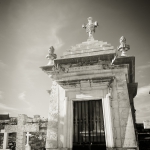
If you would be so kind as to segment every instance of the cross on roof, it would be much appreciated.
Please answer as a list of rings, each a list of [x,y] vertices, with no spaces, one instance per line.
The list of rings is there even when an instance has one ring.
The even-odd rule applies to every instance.
[[[27,116],[23,114],[19,114],[21,115],[18,115],[18,124],[16,125],[6,125],[5,127],[5,131],[9,133],[16,132],[17,132],[16,145],[16,150],[24,150],[25,144],[25,132],[38,132],[39,130],[39,125],[37,124],[31,124],[33,125],[26,124]]]
[[[85,24],[82,25],[82,28],[85,28],[87,33],[89,34],[89,36],[88,40],[94,40],[93,35],[94,31],[95,33],[95,29],[98,25],[98,22],[97,21],[93,22],[92,21],[92,17],[88,17],[90,18],[87,18],[88,22],[85,26]]]

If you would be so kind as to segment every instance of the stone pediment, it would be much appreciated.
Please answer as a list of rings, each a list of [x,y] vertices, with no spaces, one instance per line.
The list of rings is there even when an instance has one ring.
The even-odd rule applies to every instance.
[[[101,55],[115,53],[116,51],[113,46],[110,45],[112,44],[109,44],[106,42],[95,40],[90,41],[83,42],[80,44],[76,44],[78,45],[73,46],[65,52],[64,52],[62,57],[60,58],[70,58],[79,57],[86,56]]]

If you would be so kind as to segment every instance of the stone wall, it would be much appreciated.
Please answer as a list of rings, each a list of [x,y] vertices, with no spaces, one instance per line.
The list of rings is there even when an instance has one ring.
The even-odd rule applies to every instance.
[[[117,73],[116,75],[116,79],[113,85],[113,97],[111,103],[112,101],[112,109],[113,119],[114,131],[114,135],[115,147],[130,148],[137,147],[136,139],[135,134],[134,126],[133,121],[131,110],[130,102],[129,97],[126,80],[125,75],[125,73],[121,72],[123,73]]]
[[[52,88],[50,98],[50,103],[49,107],[48,118],[47,133],[46,146],[47,149],[51,148],[55,148],[54,149],[58,147],[58,140],[57,142],[58,138],[58,86],[57,82],[53,81],[52,86]]]

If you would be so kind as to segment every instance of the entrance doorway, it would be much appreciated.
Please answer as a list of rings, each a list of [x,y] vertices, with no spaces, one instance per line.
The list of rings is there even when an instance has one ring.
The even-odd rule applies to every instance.
[[[79,149],[86,150],[106,150],[105,136],[104,127],[103,113],[102,106],[102,100],[91,100],[89,101],[74,101],[73,104],[73,150],[81,150]]]

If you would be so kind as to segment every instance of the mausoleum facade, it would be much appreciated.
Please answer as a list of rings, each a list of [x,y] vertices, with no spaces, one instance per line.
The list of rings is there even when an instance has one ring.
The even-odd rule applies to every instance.
[[[133,100],[136,94],[137,88],[137,83],[135,83],[135,57],[131,56],[126,56],[126,51],[130,49],[125,43],[119,46],[119,50],[123,52],[123,56],[117,56],[116,49],[110,44],[106,42],[96,40],[95,41],[91,32],[87,41],[80,43],[66,51],[60,59],[54,59],[53,62],[41,67],[43,71],[45,71],[52,80],[52,85],[50,95],[50,100],[47,131],[46,150],[61,149],[69,150],[74,149],[87,149],[128,150],[134,150],[138,147],[136,135],[135,122],[135,112]],[[96,23],[89,22],[88,31],[93,30],[98,24]],[[57,58],[53,51],[48,55],[55,56],[50,58]],[[87,27],[87,25],[83,27]]]

